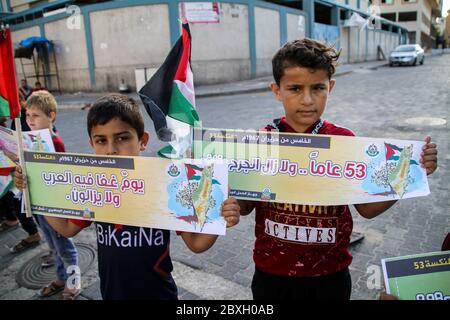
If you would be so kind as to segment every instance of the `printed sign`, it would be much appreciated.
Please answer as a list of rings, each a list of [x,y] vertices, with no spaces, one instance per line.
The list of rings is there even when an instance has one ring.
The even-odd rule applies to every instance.
[[[190,23],[219,23],[219,6],[218,2],[184,2],[179,4],[179,8],[181,17],[186,20]]]
[[[220,214],[221,205],[228,196],[228,175],[226,163],[200,161],[176,162],[166,159],[142,157],[121,157],[58,153],[41,153],[25,152],[32,213],[79,219],[85,219],[127,225],[212,234],[225,234],[226,222]]]
[[[443,251],[441,252],[436,252],[383,259],[382,264],[385,283],[387,293],[394,295],[401,299],[408,300],[450,300],[450,251]]]
[[[311,205],[340,205],[375,202],[415,197],[428,195],[430,193],[425,169],[419,165],[420,155],[424,142],[402,140],[304,134],[284,133],[262,131],[194,128],[193,154],[196,159],[227,159],[229,164],[230,195],[239,199]]]

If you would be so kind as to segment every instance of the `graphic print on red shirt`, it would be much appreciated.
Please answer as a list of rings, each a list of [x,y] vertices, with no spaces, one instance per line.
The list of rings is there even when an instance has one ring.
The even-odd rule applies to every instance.
[[[318,206],[310,205],[256,202],[255,231],[256,239],[254,253],[254,259],[256,267],[263,272],[283,276],[306,277],[319,276],[337,272],[349,266],[352,260],[352,256],[348,250],[353,224],[351,213],[348,206]],[[345,128],[337,126],[325,120],[319,129],[318,134],[354,136],[353,132]],[[285,118],[281,118],[274,126],[268,126],[263,129],[269,131],[277,129],[282,132],[296,132],[287,123]],[[310,133],[318,126],[319,121],[307,129],[306,133]]]

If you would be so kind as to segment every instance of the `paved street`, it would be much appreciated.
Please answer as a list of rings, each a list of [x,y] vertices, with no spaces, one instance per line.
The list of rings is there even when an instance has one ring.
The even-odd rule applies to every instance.
[[[381,258],[439,250],[445,234],[450,231],[450,199],[449,195],[450,155],[449,124],[441,120],[450,120],[450,54],[441,56],[427,57],[424,66],[410,67],[381,67],[376,70],[360,69],[348,74],[339,76],[324,118],[351,129],[359,136],[422,140],[429,134],[438,145],[439,153],[439,168],[429,179],[431,195],[427,197],[404,200],[382,215],[372,220],[363,219],[353,210],[354,230],[364,234],[364,239],[351,247],[354,259],[351,268],[353,284],[352,299],[376,299],[381,289],[369,289],[367,285],[368,275],[367,268],[372,265],[380,266]],[[254,235],[254,215],[242,217],[240,224],[228,231],[226,236],[220,237],[212,249],[202,254],[195,255],[189,252],[180,238],[174,234],[171,243],[171,254],[174,261],[174,275],[180,290],[180,299],[251,299],[250,283],[254,269],[252,258]],[[220,128],[260,128],[282,114],[282,106],[275,100],[270,92],[259,92],[242,94],[201,98],[197,100],[198,110],[204,126]],[[23,263],[44,250],[44,245],[18,256],[5,253],[24,233],[20,228],[9,233],[0,235],[0,299],[29,299],[35,297],[36,291],[21,287],[16,283],[14,274],[18,271]],[[59,111],[56,125],[65,143],[68,152],[90,153],[85,121],[87,111],[72,109]],[[85,290],[82,299],[95,299],[99,297],[95,262],[83,278]],[[145,115],[147,127],[151,132],[153,138],[145,155],[153,155],[163,144],[156,140],[151,120]],[[92,227],[76,236],[75,241],[95,245],[95,235]]]

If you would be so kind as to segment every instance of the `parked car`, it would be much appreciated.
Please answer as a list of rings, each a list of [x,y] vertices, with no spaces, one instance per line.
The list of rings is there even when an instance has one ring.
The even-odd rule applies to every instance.
[[[395,50],[391,52],[389,59],[389,64],[391,67],[396,64],[401,65],[414,65],[414,66],[418,63],[423,64],[425,58],[424,51],[419,44],[411,44],[409,45],[402,45],[398,46]]]

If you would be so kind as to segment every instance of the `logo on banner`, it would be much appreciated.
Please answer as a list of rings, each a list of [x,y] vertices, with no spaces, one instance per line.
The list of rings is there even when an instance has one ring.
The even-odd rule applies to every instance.
[[[176,177],[180,175],[180,171],[178,167],[176,165],[172,164],[171,164],[169,168],[167,173],[172,177]]]
[[[366,151],[366,154],[370,156],[370,157],[374,157],[378,155],[379,153],[377,146],[373,144],[371,144]]]
[[[270,188],[264,188],[262,191],[261,196],[261,200],[271,200],[271,195],[272,193]]]

